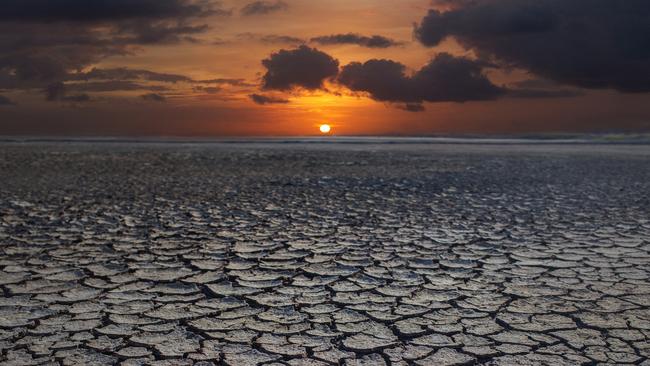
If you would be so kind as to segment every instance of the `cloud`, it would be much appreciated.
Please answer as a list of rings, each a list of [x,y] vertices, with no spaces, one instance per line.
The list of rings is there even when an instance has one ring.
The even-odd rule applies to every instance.
[[[262,88],[268,90],[289,90],[296,87],[301,87],[305,89],[312,90],[322,88],[325,80],[333,78],[338,74],[339,61],[329,55],[316,49],[304,45],[295,49],[289,50],[280,50],[261,62],[267,71],[262,78]]]
[[[650,3],[646,0],[478,0],[457,2],[447,11],[431,10],[415,28],[415,36],[425,46],[437,46],[448,37],[454,37],[465,47],[474,51],[481,57],[498,61],[503,68],[517,67],[528,71],[540,77],[550,79],[560,83],[586,88],[601,89],[614,89],[624,92],[650,92]]]
[[[423,102],[459,102],[493,100],[503,96],[508,92],[506,88],[497,86],[488,79],[483,69],[492,65],[485,62],[443,53],[439,54],[426,65],[412,74],[408,74],[405,65],[395,61],[373,59],[364,63],[354,62],[344,66],[339,73],[338,60],[323,52],[304,45],[292,50],[280,50],[261,62],[267,70],[262,79],[262,89],[286,91],[296,88],[303,88],[308,90],[323,89],[325,80],[329,79],[355,92],[367,93],[370,98],[383,102],[399,104],[399,108],[414,112],[424,110]],[[251,99],[261,104],[269,101],[257,95],[250,95]]]
[[[224,15],[228,13],[219,7],[219,2],[204,0],[118,0],[106,1],[66,0],[53,1],[45,0],[8,0],[0,2],[0,82],[15,89],[42,89],[49,85],[67,80],[75,73],[112,56],[130,56],[145,45],[196,41],[196,36],[205,32],[209,27],[199,21],[209,15]]]
[[[558,83],[543,79],[527,79],[511,83],[507,86],[508,90],[507,96],[513,98],[529,99],[552,98],[566,98],[582,96],[585,94],[583,90],[572,88],[567,88]]]
[[[161,85],[145,85],[131,81],[115,80],[110,80],[108,81],[87,82],[66,84],[67,88],[77,91],[90,92],[100,92],[123,91],[143,90],[160,91],[169,90],[169,88]]]
[[[268,1],[261,0],[257,1],[254,1],[244,6],[241,10],[241,14],[245,16],[260,15],[268,14],[274,12],[282,11],[288,9],[288,4],[282,0],[278,0],[274,2]]]
[[[146,23],[133,22],[122,26],[121,31],[131,35],[121,40],[124,42],[143,45],[160,44],[166,44],[184,42],[197,43],[200,41],[193,36],[209,30],[208,26],[204,24],[198,25],[159,23]]]
[[[197,82],[209,84],[225,85],[236,86],[240,86],[247,87],[254,86],[254,84],[248,83],[245,79],[237,78],[217,78],[215,79],[201,80]]]
[[[142,69],[116,68],[102,69],[98,68],[94,68],[88,72],[78,73],[70,76],[70,80],[89,80],[93,79],[104,80],[143,80],[165,82],[171,83],[184,82],[193,82],[193,80],[186,76],[177,74],[161,73],[151,71]]]
[[[505,94],[505,89],[495,85],[483,74],[484,63],[462,57],[456,57],[446,53],[440,53],[425,66],[411,75],[406,74],[406,67],[402,64],[394,61],[373,59],[364,63],[354,62],[343,67],[338,77],[338,82],[353,91],[367,93],[374,100],[393,103],[404,103],[403,107],[410,111],[418,111],[422,109],[418,106],[425,102],[459,102],[493,100]]]
[[[149,94],[144,94],[140,96],[143,100],[155,102],[166,102],[166,97],[160,94],[154,93],[147,93]]]
[[[44,25],[16,24],[0,23],[0,72],[7,73],[14,75],[18,81],[42,81],[42,86],[57,80],[66,75],[69,71],[78,70],[111,55],[124,55],[128,53],[126,46],[104,38],[98,30],[91,29],[85,26],[70,26],[59,24]]]
[[[56,101],[71,102],[75,102],[79,103],[83,102],[87,102],[91,100],[90,96],[88,94],[84,94],[68,95],[68,89],[63,82],[59,82],[48,85],[44,90],[46,96],[46,100],[52,102]]]
[[[72,21],[82,22],[123,20],[137,18],[160,19],[174,17],[196,17],[222,13],[222,9],[216,9],[207,1],[169,0],[122,0],[100,1],[76,0],[3,0],[0,4],[0,21],[41,22]]]
[[[273,104],[284,104],[289,103],[289,100],[281,98],[266,95],[256,94],[252,94],[248,96],[253,102],[260,105]]]
[[[222,89],[219,87],[211,87],[197,86],[192,89],[196,92],[197,92],[209,94],[216,94],[220,92],[221,92]]]
[[[46,95],[46,100],[50,101],[54,101],[59,100],[65,95],[65,84],[61,82],[57,82],[59,83],[54,83],[47,86],[44,90],[44,91]]]
[[[508,96],[514,98],[531,99],[554,98],[565,98],[576,97],[584,95],[584,93],[576,90],[564,89],[553,90],[535,89],[515,89],[511,90],[508,90]]]
[[[469,4],[477,0],[431,0],[430,2],[431,6],[439,10],[450,10],[460,8]]]
[[[251,40],[267,44],[278,44],[299,45],[307,43],[307,40],[297,37],[288,35],[268,34],[259,34],[247,32],[245,33],[241,33],[237,35],[237,38],[245,40]]]
[[[94,68],[86,72],[68,73],[64,72],[57,76],[58,81],[50,82],[43,86],[47,78],[40,80],[23,80],[15,75],[0,72],[0,89],[37,89],[46,90],[47,100],[54,101],[69,100],[84,101],[89,99],[87,95],[75,98],[66,94],[73,92],[98,92],[144,90],[157,91],[168,90],[168,86],[160,85],[153,85],[147,82],[175,83],[179,82],[196,83],[198,82],[184,75],[160,73],[142,69],[114,68],[104,69]]]
[[[561,85],[555,82],[544,79],[534,78],[532,79],[527,79],[514,82],[510,84],[513,88],[538,89],[555,89],[561,86]]]
[[[149,81],[175,84],[176,83],[205,84],[228,85],[238,87],[251,87],[255,85],[241,78],[220,78],[201,80],[196,80],[184,75],[167,73],[161,73],[143,69],[117,68],[110,68],[104,69],[98,68],[94,68],[89,71],[71,74],[65,80],[83,81],[96,80],[104,80],[101,82],[93,82],[72,84],[79,90],[95,91],[124,90],[135,90],[140,89],[157,91],[168,90],[168,87],[160,85],[152,85],[144,84],[134,81]],[[214,93],[219,89],[214,87],[200,86],[196,86],[194,89],[210,93]]]
[[[366,36],[353,33],[348,33],[344,34],[338,34],[322,36],[311,38],[311,42],[319,43],[323,45],[342,44],[353,44],[370,48],[387,48],[403,44],[403,43],[380,35]]]
[[[12,101],[12,100],[7,97],[0,95],[0,106],[9,106],[16,105],[16,103]]]
[[[275,43],[296,44],[301,44],[306,43],[304,39],[296,37],[289,36],[285,36],[274,34],[268,34],[270,35],[263,36],[259,38],[260,42],[267,43]]]
[[[170,84],[183,83],[194,85],[192,90],[196,92],[211,94],[217,93],[221,90],[220,85],[250,88],[258,85],[249,83],[245,79],[235,78],[220,78],[204,80],[196,80],[184,75],[168,73],[163,73],[142,69],[120,68],[95,68],[84,72],[64,73],[58,76],[59,81],[51,82],[42,87],[42,81],[27,81],[18,79],[15,75],[0,72],[0,89],[32,89],[45,90],[48,101],[74,101],[81,102],[90,100],[90,96],[86,93],[144,90],[156,93],[171,90],[172,86],[163,85],[159,83],[166,83]],[[218,86],[208,86],[214,84]],[[74,93],[78,95],[69,95]]]
[[[297,37],[282,35],[266,35],[259,37],[259,41],[270,44],[302,44],[307,42],[305,40]]]
[[[397,105],[397,108],[400,109],[410,112],[422,112],[426,110],[424,106],[422,104],[414,103],[408,103],[401,105]]]

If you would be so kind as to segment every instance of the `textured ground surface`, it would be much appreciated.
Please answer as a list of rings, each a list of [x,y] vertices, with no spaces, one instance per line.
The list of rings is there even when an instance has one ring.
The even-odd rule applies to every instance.
[[[15,144],[4,143],[0,147],[0,364],[127,365],[263,365],[436,365],[479,364],[505,365],[650,364],[650,146],[311,145]]]

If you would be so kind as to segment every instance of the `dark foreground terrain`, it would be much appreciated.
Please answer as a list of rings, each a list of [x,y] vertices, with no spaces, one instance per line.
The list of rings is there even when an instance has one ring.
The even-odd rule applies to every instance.
[[[602,145],[345,144],[176,144],[78,143],[2,143],[0,152],[0,365],[62,365],[272,365],[449,365],[472,364],[511,365],[650,364],[650,146]]]

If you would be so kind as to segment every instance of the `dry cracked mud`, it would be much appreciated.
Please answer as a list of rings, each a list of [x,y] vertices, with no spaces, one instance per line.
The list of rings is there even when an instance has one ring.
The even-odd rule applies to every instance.
[[[625,364],[650,365],[650,146],[614,145],[256,144],[59,143],[0,143],[0,365],[442,365],[566,365]]]

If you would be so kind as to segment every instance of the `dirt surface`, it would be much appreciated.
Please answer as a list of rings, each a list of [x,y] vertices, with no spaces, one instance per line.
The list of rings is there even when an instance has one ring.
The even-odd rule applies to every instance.
[[[513,365],[650,364],[650,145],[457,144],[177,143],[74,143],[0,143],[0,365],[60,364],[65,365],[260,365],[451,365],[472,364]]]

